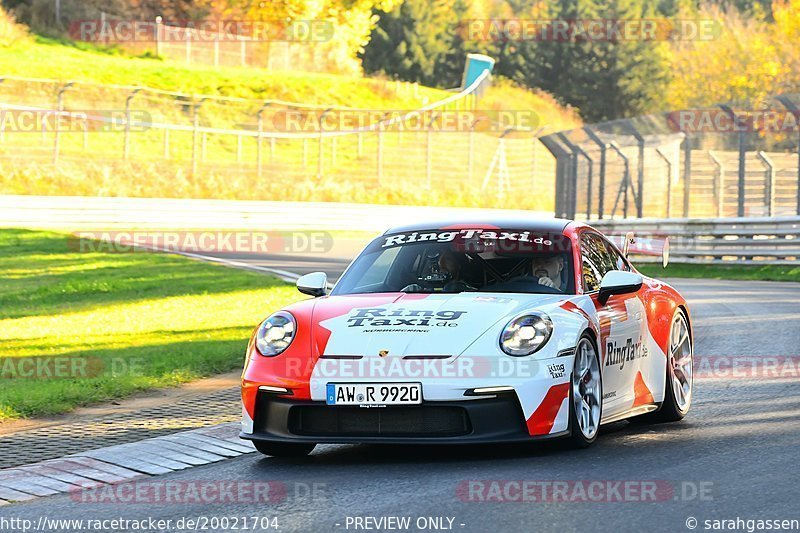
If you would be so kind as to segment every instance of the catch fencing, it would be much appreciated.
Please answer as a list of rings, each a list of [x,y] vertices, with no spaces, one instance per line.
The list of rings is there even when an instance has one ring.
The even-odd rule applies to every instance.
[[[189,94],[138,87],[0,76],[0,159],[20,169],[30,165],[66,175],[77,174],[89,163],[113,173],[122,162],[163,164],[165,169],[181,168],[190,176],[207,173],[295,182],[306,181],[354,188],[413,189],[444,194],[469,192],[477,197],[490,197],[502,203],[503,198],[532,198],[530,203],[518,207],[552,209],[554,159],[538,139],[546,127],[529,128],[501,127],[488,115],[457,129],[407,126],[422,117],[433,122],[447,115],[476,113],[477,102],[488,81],[488,71],[469,87],[418,109],[384,113],[332,105],[305,105],[277,100],[261,100]],[[26,110],[66,117],[80,126],[56,129],[43,120],[40,131],[14,131],[10,113]],[[327,131],[322,126],[323,117],[361,114],[379,117],[363,126]],[[377,91],[396,94],[400,100],[415,99],[424,88],[408,83],[374,80]],[[314,123],[307,129],[295,132],[285,126],[287,113],[295,113]]]
[[[703,109],[689,109],[668,113],[607,122],[545,136],[542,141],[557,159],[556,182],[556,213],[562,216],[592,219],[641,217],[674,218],[766,217],[800,215],[800,95],[782,95],[757,104],[721,105]]]

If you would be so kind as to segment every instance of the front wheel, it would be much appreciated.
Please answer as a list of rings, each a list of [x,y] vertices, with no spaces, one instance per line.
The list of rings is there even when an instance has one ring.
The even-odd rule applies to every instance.
[[[253,441],[255,448],[261,453],[268,456],[279,457],[302,457],[311,453],[317,444],[313,443],[290,443],[267,441]]]
[[[602,379],[597,350],[592,339],[588,334],[584,334],[580,339],[576,347],[575,360],[571,381],[570,400],[570,414],[571,440],[573,445],[579,448],[589,447],[596,439],[600,424],[602,409]]]

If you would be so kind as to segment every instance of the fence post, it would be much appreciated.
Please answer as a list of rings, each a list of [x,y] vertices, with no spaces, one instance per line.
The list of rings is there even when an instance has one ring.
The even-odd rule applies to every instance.
[[[474,130],[478,123],[487,118],[483,116],[476,119],[471,123],[469,132],[468,137],[469,146],[468,147],[468,182],[472,180],[474,172],[474,138],[475,134]]]
[[[165,127],[164,132],[164,137],[163,152],[164,158],[168,160],[170,157],[170,150],[169,133],[169,129]]]
[[[797,145],[797,155],[798,159],[797,164],[797,178],[796,201],[796,214],[800,216],[800,129],[798,130]],[[793,113],[795,120],[795,124],[800,124],[800,108],[786,96],[778,96],[777,100],[781,102],[789,111]]]
[[[124,135],[123,158],[126,161],[129,157],[130,128],[131,115],[130,117],[130,109],[131,101],[140,90],[139,88],[135,88],[131,93],[126,99],[125,104],[125,116]]]
[[[671,218],[671,195],[672,173],[672,163],[669,158],[669,157],[664,154],[660,148],[656,148],[656,154],[660,156],[664,161],[667,167],[667,184],[666,191],[667,189],[666,208],[666,218]]]
[[[554,202],[555,206],[555,213],[557,217],[568,218],[567,207],[567,197],[568,193],[566,183],[568,179],[571,154],[554,133],[540,138],[540,140],[545,147],[556,159],[556,172]]]
[[[331,165],[333,168],[336,164],[337,139],[337,138],[338,137],[334,136],[331,139]]]
[[[474,161],[474,129],[475,122],[474,122],[468,133],[468,151],[467,174],[468,182],[471,182],[473,177]]]
[[[539,137],[542,132],[550,126],[546,125],[539,128],[533,132],[532,136],[531,169],[531,186],[532,190],[536,188],[537,165],[537,149],[540,142]]]
[[[161,50],[162,23],[162,18],[160,15],[155,17],[155,25],[156,23],[155,32],[155,51],[156,57],[162,57]]]
[[[54,132],[53,159],[53,164],[56,165],[58,164],[60,144],[60,130],[61,114],[63,110],[63,96],[64,92],[74,85],[74,82],[68,82],[58,91],[57,95],[56,116]]]
[[[708,152],[709,157],[717,167],[716,183],[717,205],[717,217],[720,218],[724,215],[724,184],[725,174],[724,167],[721,161],[711,149]]]
[[[205,162],[206,160],[207,146],[207,132],[203,131],[205,132],[202,132],[201,141],[201,162]]]
[[[564,145],[572,152],[571,159],[571,185],[572,198],[569,209],[572,217],[577,213],[578,195],[577,182],[578,184],[578,155],[583,156],[589,164],[588,170],[587,205],[587,219],[591,219],[591,193],[593,160],[587,153],[578,146],[570,141],[564,133],[559,133],[558,136]]]
[[[262,174],[262,146],[263,124],[263,113],[270,104],[270,102],[265,102],[260,108],[257,113],[257,177],[261,178]]]
[[[591,195],[592,191],[593,171],[593,159],[581,148],[577,145],[575,145],[575,149],[586,159],[588,163],[587,180],[587,202],[586,206],[587,220],[591,218],[592,197]]]
[[[185,45],[185,59],[187,64],[191,64],[191,56],[192,52],[191,39],[191,28],[185,28],[186,32]]]
[[[645,144],[645,139],[633,124],[626,122],[627,127],[637,141],[638,148],[637,165],[637,186],[634,199],[635,199],[638,219],[643,217],[643,199],[644,177],[644,166]]]
[[[325,117],[333,108],[328,108],[319,116],[319,127],[318,150],[317,173],[317,179],[320,180],[323,178],[323,164],[324,152],[323,121]]]
[[[617,194],[612,212],[612,219],[616,211],[621,195],[623,197],[623,218],[628,219],[629,199],[628,190],[630,186],[630,170],[629,159],[614,141],[608,144],[619,156],[623,160],[624,166],[624,172],[623,179]]]
[[[767,216],[771,217],[775,215],[775,168],[774,164],[764,151],[758,151],[757,156],[767,168],[767,175],[765,191],[765,204],[767,208]]]
[[[431,145],[432,125],[438,114],[435,111],[428,122],[426,130],[426,186],[428,190],[430,190],[432,181],[432,158]]]
[[[362,137],[362,133],[360,130],[357,134],[357,158],[359,159],[361,158],[363,154]]]
[[[378,124],[377,133],[377,182],[380,187],[382,181],[383,167],[383,133],[384,121],[380,120]]]
[[[6,117],[5,113],[0,113],[0,142],[5,142],[5,131]],[[2,84],[5,80],[4,78],[0,78],[0,84]],[[88,126],[88,120],[87,122],[87,128]]]
[[[684,138],[683,144],[684,148],[683,187],[683,218],[688,218],[690,210],[691,173],[691,139],[687,133]]]
[[[307,167],[308,163],[308,159],[307,138],[303,138],[302,141],[302,163],[304,167]]]
[[[746,154],[745,150],[746,146],[746,137],[745,124],[741,124],[734,110],[730,107],[726,105],[720,105],[719,107],[730,116],[735,126],[740,129],[738,136],[738,188],[737,217],[745,217],[745,200]]]
[[[588,126],[584,128],[584,130],[591,140],[595,142],[600,150],[599,172],[598,187],[598,219],[602,220],[604,216],[604,207],[605,185],[607,158],[607,151],[608,145]]]
[[[196,95],[193,95],[193,100],[195,100],[193,107],[193,124],[192,147],[192,175],[196,174],[198,161],[198,146],[199,124],[199,109],[205,99],[196,100]]]

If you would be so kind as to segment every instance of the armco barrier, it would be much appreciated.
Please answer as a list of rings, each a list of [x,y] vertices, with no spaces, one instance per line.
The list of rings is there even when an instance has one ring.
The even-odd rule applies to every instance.
[[[461,219],[478,221],[491,218],[552,217],[554,213],[514,210],[363,204],[324,202],[290,202],[144,198],[0,195],[0,227],[47,228],[66,230],[87,229],[101,230],[128,229],[232,229],[270,231],[293,230],[334,230],[380,232],[392,226],[409,224],[422,220],[448,220]]]
[[[662,238],[668,236],[670,240],[670,254],[672,262],[692,263],[727,262],[769,264],[800,264],[800,216],[784,217],[695,219],[674,219],[602,220],[588,222],[594,227],[608,235],[619,236],[631,231],[639,238]],[[650,260],[658,260],[655,256]]]
[[[247,229],[267,231],[296,230],[334,230],[380,232],[391,226],[406,224],[421,220],[474,220],[552,217],[553,213],[516,210],[307,202],[287,202],[91,197],[63,197],[0,195],[0,227],[50,228],[63,230],[168,229]],[[623,236],[631,230],[639,237],[670,238],[671,261],[676,262],[729,262],[769,264],[800,264],[800,217],[696,219],[639,219],[590,221],[591,225],[609,235]]]

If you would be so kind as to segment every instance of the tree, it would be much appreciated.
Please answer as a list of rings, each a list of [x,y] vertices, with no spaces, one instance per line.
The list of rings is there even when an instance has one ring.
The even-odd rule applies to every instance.
[[[639,39],[619,40],[574,40],[562,41],[549,39],[538,42],[530,65],[526,69],[526,85],[539,87],[556,95],[562,102],[579,108],[584,119],[594,121],[625,117],[649,112],[661,107],[668,79],[666,43]],[[644,0],[613,0],[609,2],[597,2],[593,0],[561,0],[551,10],[551,19],[575,21],[595,20],[616,21],[656,18],[654,8]]]
[[[435,86],[441,86],[441,81],[437,77],[436,70],[437,64],[441,65],[452,41],[452,32],[456,31],[458,19],[453,10],[454,0],[406,0],[393,10],[378,12],[379,20],[362,55],[362,64],[366,72],[382,73],[408,81],[413,81]]]

